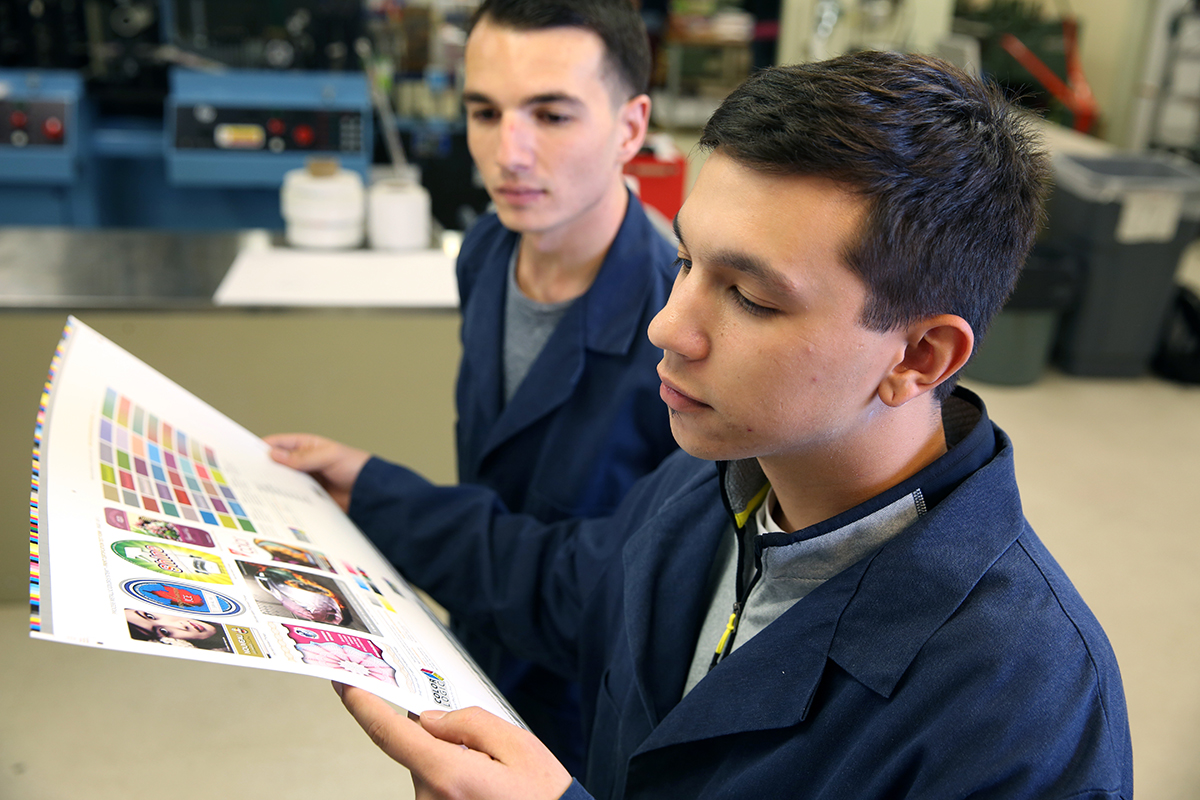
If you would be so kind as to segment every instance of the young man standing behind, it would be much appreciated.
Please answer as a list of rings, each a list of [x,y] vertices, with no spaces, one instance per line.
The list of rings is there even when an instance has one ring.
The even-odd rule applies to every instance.
[[[629,0],[486,0],[474,18],[466,45],[464,94],[470,152],[496,209],[470,229],[458,258],[463,354],[457,385],[457,462],[460,483],[486,486],[495,491],[508,509],[547,521],[610,514],[630,486],[676,448],[654,370],[661,353],[644,336],[649,321],[666,301],[674,275],[675,249],[656,233],[638,201],[625,187],[622,167],[641,149],[651,108],[647,90],[650,62],[647,32]],[[575,688],[558,676],[508,656],[502,648],[456,621],[454,631],[531,727],[572,768],[582,771],[582,734]],[[293,466],[310,470],[342,459],[348,450],[316,436],[288,435],[269,437]],[[387,476],[368,464],[362,479],[387,494]],[[354,450],[343,467],[357,476],[368,455]]]

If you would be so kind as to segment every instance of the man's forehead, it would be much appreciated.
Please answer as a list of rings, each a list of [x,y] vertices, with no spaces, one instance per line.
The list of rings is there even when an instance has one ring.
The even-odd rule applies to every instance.
[[[700,168],[694,185],[681,210],[687,209],[689,200],[699,200],[692,205],[706,205],[710,200],[725,211],[738,211],[730,206],[731,194],[749,193],[761,199],[765,197],[775,199],[767,205],[771,211],[769,218],[774,226],[788,226],[787,218],[794,212],[808,218],[816,211],[822,218],[828,215],[860,217],[866,213],[870,204],[868,198],[853,186],[824,175],[782,171],[770,165],[760,167],[742,160],[722,146],[711,151]],[[699,219],[701,212],[693,213],[693,225],[706,223]],[[791,204],[781,202],[784,196],[790,198]],[[709,214],[715,211],[706,208],[702,213]],[[796,203],[802,208],[793,208]]]
[[[548,55],[558,59],[570,59],[574,61],[593,60],[602,68],[607,55],[607,49],[603,39],[596,33],[586,28],[566,25],[541,28],[520,28],[494,23],[485,18],[476,25],[467,37],[465,53],[468,57],[482,46],[504,39],[510,57],[526,58],[531,55]]]
[[[793,281],[771,263],[769,259],[756,252],[753,247],[754,241],[738,239],[719,235],[713,238],[704,237],[705,232],[711,230],[702,216],[699,220],[688,224],[696,226],[699,236],[703,237],[704,254],[711,264],[743,273],[771,287],[782,295],[793,291]],[[688,250],[686,231],[680,220],[687,208],[686,203],[673,220],[674,231],[681,247]]]
[[[489,95],[505,90],[519,90],[523,98],[551,97],[557,95],[578,97],[586,88],[579,83],[596,81],[615,102],[620,90],[605,44],[598,34],[588,29],[572,26],[560,26],[527,30],[492,23],[485,18],[476,25],[467,40],[463,91]],[[520,80],[520,87],[510,84],[513,79]]]
[[[843,266],[846,252],[857,239],[866,210],[865,199],[842,184],[822,176],[774,174],[750,167],[718,149],[709,155],[690,194],[674,220],[676,235],[691,256],[721,254],[720,260],[742,271],[757,271],[743,268],[738,263],[758,262],[783,276],[790,271],[787,264],[803,263],[814,257],[829,258]]]

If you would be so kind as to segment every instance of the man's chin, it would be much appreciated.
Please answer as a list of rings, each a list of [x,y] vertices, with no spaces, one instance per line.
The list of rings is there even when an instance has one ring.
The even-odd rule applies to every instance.
[[[536,233],[540,228],[532,212],[527,209],[493,203],[493,206],[499,220],[504,227],[518,234]]]
[[[712,461],[725,461],[736,460],[749,457],[743,450],[729,443],[694,434],[682,429],[672,414],[672,432],[675,439],[680,448],[695,458]]]

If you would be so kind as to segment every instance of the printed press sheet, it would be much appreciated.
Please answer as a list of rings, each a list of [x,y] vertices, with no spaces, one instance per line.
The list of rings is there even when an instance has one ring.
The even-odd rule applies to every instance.
[[[44,639],[125,651],[305,674],[360,686],[412,712],[477,705],[521,725],[515,715],[428,608],[312,478],[272,462],[263,441],[72,317],[56,352],[39,411],[31,488],[31,636]]]

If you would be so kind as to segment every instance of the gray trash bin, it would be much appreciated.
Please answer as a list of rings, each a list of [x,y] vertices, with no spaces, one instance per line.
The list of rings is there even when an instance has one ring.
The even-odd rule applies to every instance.
[[[1190,162],[1155,154],[1090,157],[1056,154],[1054,164],[1056,186],[1048,201],[1048,226],[1043,241],[1077,255],[1082,269],[1078,297],[1065,314],[1055,347],[1055,361],[1068,373],[1093,376],[1138,376],[1148,370],[1172,295],[1176,270],[1183,251],[1200,230],[1200,168]]]
[[[994,317],[990,327],[964,371],[965,377],[994,384],[1009,385],[1031,384],[1040,378],[1049,362],[1063,310],[1075,300],[1080,272],[1075,258],[1061,251],[1038,244],[1030,254],[1014,291],[999,314]]]

